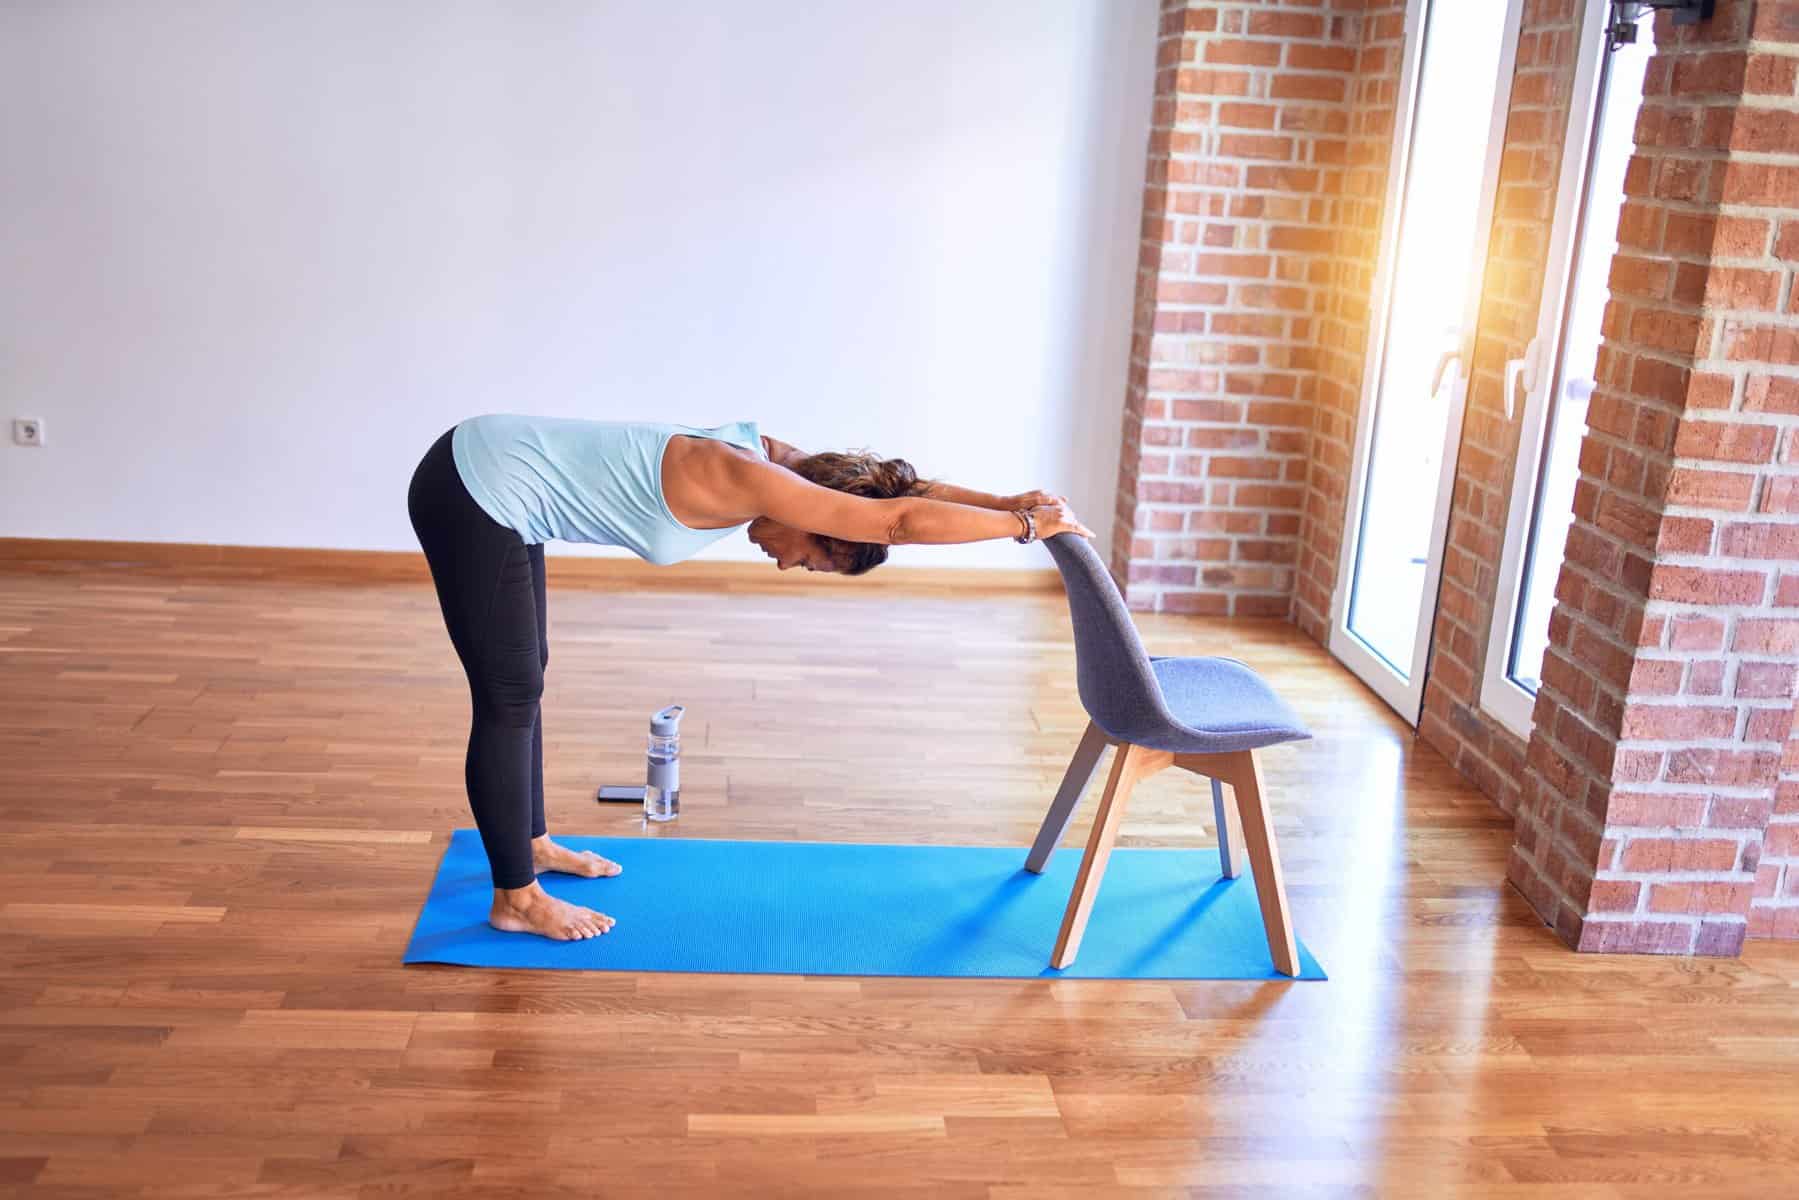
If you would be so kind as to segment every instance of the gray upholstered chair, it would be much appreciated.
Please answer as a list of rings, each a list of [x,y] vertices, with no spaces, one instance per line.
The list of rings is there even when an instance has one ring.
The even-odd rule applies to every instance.
[[[1312,736],[1289,708],[1248,666],[1234,659],[1213,657],[1152,657],[1145,652],[1122,596],[1088,539],[1062,533],[1044,541],[1061,574],[1069,601],[1075,639],[1079,696],[1091,719],[1026,861],[1027,869],[1040,874],[1065,832],[1107,745],[1118,748],[1051,960],[1058,969],[1073,963],[1116,836],[1127,797],[1136,782],[1172,765],[1210,778],[1223,876],[1237,878],[1246,849],[1273,962],[1279,972],[1296,977],[1300,966],[1256,751],[1267,746]]]

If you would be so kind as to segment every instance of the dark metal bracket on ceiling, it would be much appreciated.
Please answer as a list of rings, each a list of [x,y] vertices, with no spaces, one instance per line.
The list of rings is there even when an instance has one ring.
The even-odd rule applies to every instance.
[[[1674,25],[1696,24],[1711,18],[1715,12],[1715,0],[1610,0],[1611,12],[1607,27],[1607,49],[1611,50],[1638,41],[1638,21],[1646,12],[1672,10]]]

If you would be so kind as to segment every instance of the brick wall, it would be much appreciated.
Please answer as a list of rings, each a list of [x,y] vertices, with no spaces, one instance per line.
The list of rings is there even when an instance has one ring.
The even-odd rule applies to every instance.
[[[1767,826],[1757,866],[1755,886],[1748,917],[1748,937],[1799,938],[1799,728],[1788,739],[1775,795],[1774,810]]]
[[[1523,404],[1509,420],[1504,411],[1504,364],[1522,354],[1535,332],[1557,200],[1554,186],[1559,174],[1577,64],[1583,7],[1577,0],[1542,0],[1525,6],[1505,134],[1495,211],[1459,454],[1419,734],[1510,815],[1517,811],[1526,744],[1480,708],[1480,691],[1496,595]]]
[[[1112,564],[1133,608],[1227,615],[1289,615],[1321,641],[1325,635],[1343,520],[1404,42],[1404,0],[1298,0],[1277,10],[1264,2],[1167,1],[1163,9]]]
[[[1711,24],[1677,29],[1660,17],[1632,163],[1574,511],[1536,710],[1509,876],[1569,943],[1584,949],[1735,954],[1745,935],[1764,850],[1785,888],[1788,822],[1770,826],[1791,725],[1799,614],[1799,462],[1799,330],[1791,274],[1799,236],[1799,4],[1723,0]],[[1790,923],[1778,895],[1766,896],[1758,929]]]
[[[1133,608],[1243,616],[1289,614],[1293,590],[1313,419],[1317,326],[1332,287],[1333,204],[1344,172],[1349,117],[1344,107],[1356,63],[1360,4],[1338,0],[1297,0],[1281,5],[1170,0],[1163,7],[1112,565]]]
[[[1519,820],[1510,876],[1569,941],[1587,948],[1732,952],[1746,932],[1799,936],[1799,734],[1788,744],[1799,629],[1799,337],[1790,265],[1799,246],[1799,146],[1793,46],[1799,26],[1795,0],[1723,0],[1713,23],[1679,31],[1661,17],[1607,324],[1535,731],[1527,747],[1479,711],[1479,689],[1519,429],[1503,417],[1503,363],[1526,345],[1535,325],[1578,39],[1579,0],[1527,0],[1419,734]],[[1164,7],[1113,565],[1134,608],[1239,615],[1287,613],[1314,638],[1327,640],[1359,404],[1403,45],[1403,0],[1294,0],[1287,4],[1169,0]]]

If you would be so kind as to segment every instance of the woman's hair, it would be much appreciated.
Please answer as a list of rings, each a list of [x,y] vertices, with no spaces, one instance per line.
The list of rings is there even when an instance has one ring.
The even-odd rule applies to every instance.
[[[920,494],[928,488],[930,481],[921,480],[910,463],[902,459],[883,459],[869,451],[843,453],[825,452],[812,454],[793,464],[791,469],[813,484],[869,499],[893,499]],[[888,547],[882,544],[846,541],[818,534],[813,535],[833,558],[846,564],[844,575],[860,575],[883,563],[888,558]]]

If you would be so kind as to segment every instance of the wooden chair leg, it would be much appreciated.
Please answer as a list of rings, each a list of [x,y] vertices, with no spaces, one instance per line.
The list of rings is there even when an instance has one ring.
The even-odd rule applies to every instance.
[[[1227,799],[1220,780],[1213,776],[1210,781],[1213,800],[1221,873],[1225,878],[1234,879],[1240,876],[1243,868],[1243,834],[1237,803],[1234,795]]]
[[[1173,763],[1173,754],[1125,743],[1118,747],[1105,791],[1095,816],[1092,830],[1051,959],[1052,965],[1059,969],[1069,966],[1076,956],[1118,829],[1129,794],[1137,781]]]
[[[1300,973],[1300,964],[1283,882],[1271,817],[1265,798],[1259,763],[1253,750],[1237,754],[1231,784],[1240,809],[1244,842],[1252,870],[1266,935],[1274,965],[1283,974],[1293,977]]]
[[[1090,721],[1068,766],[1060,786],[1039,830],[1025,864],[1026,870],[1041,874],[1061,840],[1091,782],[1101,756],[1109,740],[1104,731]]]

